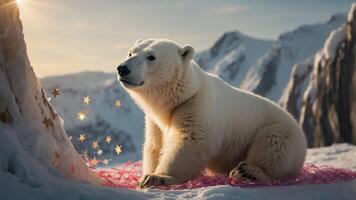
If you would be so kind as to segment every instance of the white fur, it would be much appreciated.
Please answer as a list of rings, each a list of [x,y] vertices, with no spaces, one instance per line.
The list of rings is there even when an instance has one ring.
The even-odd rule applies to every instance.
[[[135,81],[145,81],[142,86],[134,86],[122,84],[136,102],[144,110],[146,117],[146,125],[143,163],[144,167],[144,176],[142,180],[141,187],[163,184],[172,184],[188,180],[199,174],[201,170],[206,168],[215,173],[228,173],[232,176],[254,178],[263,181],[268,181],[294,175],[300,170],[304,162],[306,151],[306,143],[303,130],[291,115],[269,100],[251,93],[232,87],[216,76],[205,72],[192,60],[194,49],[188,45],[182,48],[170,40],[145,40],[135,44],[127,63],[136,63],[129,66],[132,71]],[[156,56],[156,60],[152,62],[146,60],[147,52]]]

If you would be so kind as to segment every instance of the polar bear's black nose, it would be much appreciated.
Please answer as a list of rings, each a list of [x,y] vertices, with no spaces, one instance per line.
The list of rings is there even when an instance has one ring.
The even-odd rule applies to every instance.
[[[127,66],[122,64],[118,66],[117,69],[119,75],[121,76],[125,76],[129,74],[130,72],[130,71],[127,67]]]

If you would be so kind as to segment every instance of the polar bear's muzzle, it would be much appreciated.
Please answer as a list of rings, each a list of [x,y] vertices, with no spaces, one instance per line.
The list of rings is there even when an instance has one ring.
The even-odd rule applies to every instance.
[[[118,73],[121,77],[128,76],[126,75],[130,74],[130,70],[128,69],[127,65],[123,64],[120,64],[117,68]]]
[[[144,81],[139,81],[135,79],[132,75],[131,71],[126,64],[120,64],[117,68],[117,69],[119,76],[119,81],[125,85],[126,86],[140,86],[144,84]]]

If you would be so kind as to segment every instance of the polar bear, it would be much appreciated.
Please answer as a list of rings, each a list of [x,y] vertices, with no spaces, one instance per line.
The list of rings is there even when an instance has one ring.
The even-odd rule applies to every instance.
[[[217,76],[204,72],[192,59],[194,55],[194,49],[191,45],[180,46],[174,42],[166,39],[149,39],[144,41],[138,40],[129,52],[126,60],[118,66],[118,80],[145,114],[145,139],[143,149],[143,175],[139,187],[144,188],[152,186],[175,184],[186,181],[200,174],[202,170],[206,169],[214,173],[225,173],[232,177],[252,179],[259,181],[270,181],[296,175],[302,167],[305,159],[306,151],[306,141],[303,130],[290,114],[266,98],[232,87]]]

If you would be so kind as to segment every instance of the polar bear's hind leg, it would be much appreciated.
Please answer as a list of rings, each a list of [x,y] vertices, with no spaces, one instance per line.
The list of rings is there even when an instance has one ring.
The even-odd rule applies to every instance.
[[[238,178],[247,178],[249,179],[267,182],[295,174],[303,163],[304,159],[299,159],[304,156],[298,154],[303,154],[303,152],[294,152],[299,150],[294,147],[294,141],[291,141],[292,135],[297,133],[290,132],[283,126],[279,124],[272,124],[257,131],[249,150],[245,161],[239,163],[239,165],[230,172],[230,176]]]

